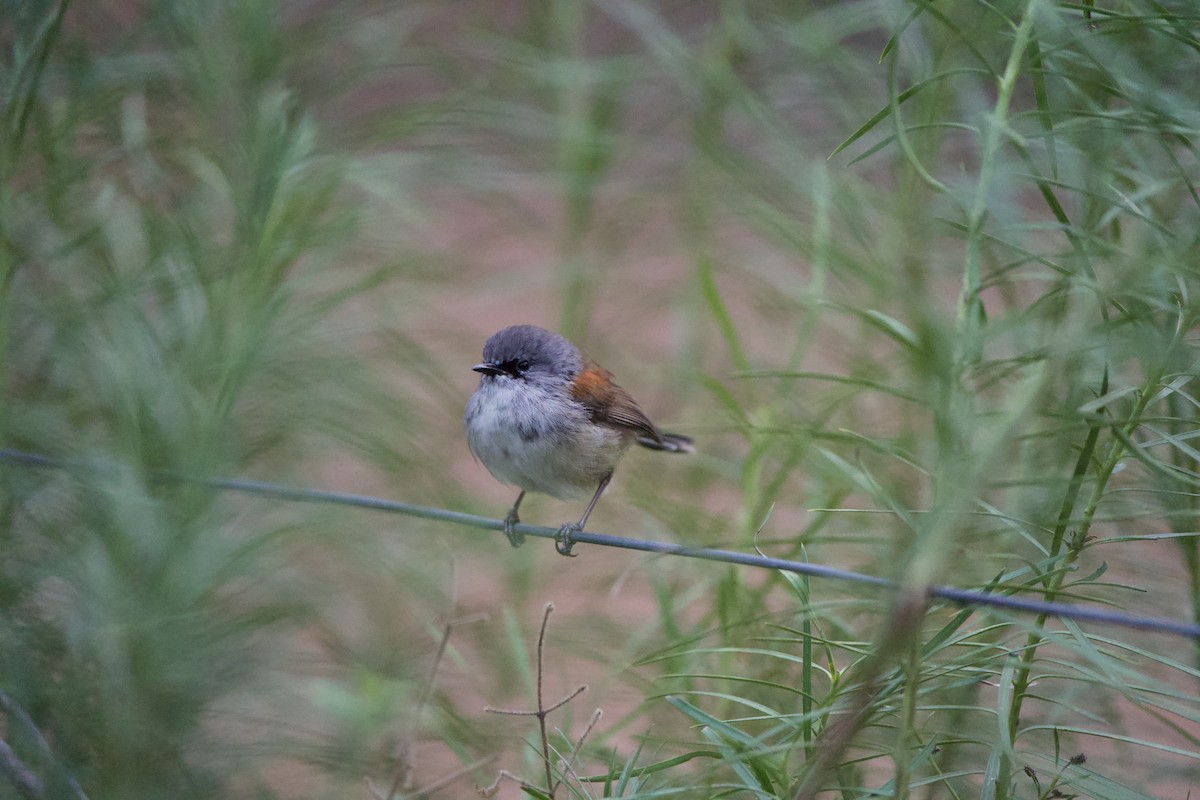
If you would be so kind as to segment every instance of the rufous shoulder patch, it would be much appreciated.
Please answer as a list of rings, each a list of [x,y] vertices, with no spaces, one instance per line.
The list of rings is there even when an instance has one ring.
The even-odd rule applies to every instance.
[[[589,361],[572,383],[572,397],[589,409],[593,421],[614,428],[646,436],[655,441],[661,442],[660,434],[629,394],[612,380],[612,374],[607,370]]]
[[[605,403],[611,397],[614,387],[611,373],[595,364],[588,364],[576,377],[573,382],[571,392],[574,399],[590,407]]]

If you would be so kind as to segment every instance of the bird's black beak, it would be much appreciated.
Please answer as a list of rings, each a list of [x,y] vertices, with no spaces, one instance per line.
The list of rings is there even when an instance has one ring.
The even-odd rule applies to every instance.
[[[472,370],[482,374],[496,376],[503,374],[504,371],[499,367],[493,364],[487,363],[481,363],[472,367]]]

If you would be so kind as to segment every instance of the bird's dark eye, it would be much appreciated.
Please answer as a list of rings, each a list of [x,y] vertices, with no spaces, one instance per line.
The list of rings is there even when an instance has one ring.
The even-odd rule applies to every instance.
[[[521,359],[516,362],[516,367],[518,372],[523,373],[529,370],[531,365],[529,359]]]

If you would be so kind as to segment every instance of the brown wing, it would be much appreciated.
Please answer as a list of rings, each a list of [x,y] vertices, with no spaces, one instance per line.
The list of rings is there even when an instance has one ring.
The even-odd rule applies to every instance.
[[[590,361],[575,378],[572,389],[573,398],[588,408],[593,422],[628,431],[638,437],[645,437],[660,444],[663,439],[653,424],[625,390],[613,382],[611,373]]]

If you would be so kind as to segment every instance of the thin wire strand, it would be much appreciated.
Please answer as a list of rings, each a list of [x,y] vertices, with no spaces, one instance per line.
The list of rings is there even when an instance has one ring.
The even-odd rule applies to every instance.
[[[504,531],[504,521],[496,519],[365,495],[324,490],[294,488],[256,480],[236,478],[200,478],[166,472],[157,474],[164,480],[207,486],[216,489],[298,502],[342,505],[389,513],[394,513],[487,530]],[[931,586],[926,589],[926,596],[960,605],[987,607],[1029,614],[1041,614],[1200,639],[1200,624],[1166,618],[1132,614],[1096,607],[1060,603],[946,586]],[[671,543],[583,531],[573,534],[573,542],[728,563],[845,581],[885,589],[898,589],[898,584],[892,580],[824,565],[719,549],[690,547]],[[104,462],[64,462],[44,455],[0,448],[0,461],[33,468],[59,469],[68,467],[105,468]],[[521,523],[514,528],[527,536],[555,539],[558,529]]]

